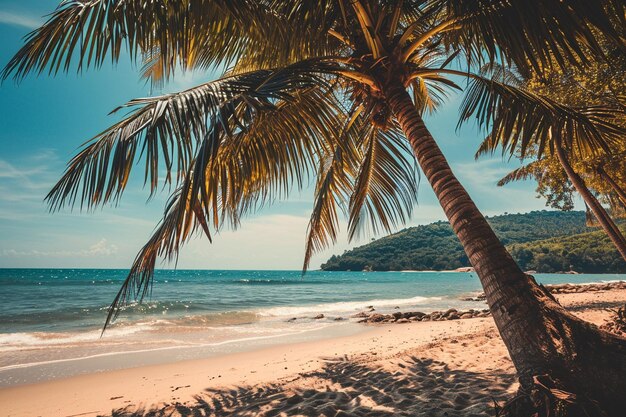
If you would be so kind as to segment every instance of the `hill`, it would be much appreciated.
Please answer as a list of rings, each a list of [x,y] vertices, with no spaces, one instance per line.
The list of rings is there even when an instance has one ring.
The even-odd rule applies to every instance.
[[[579,272],[594,273],[626,272],[626,265],[603,232],[585,225],[585,212],[535,211],[523,214],[506,214],[487,218],[497,235],[506,246],[523,269],[531,269],[541,272],[552,272],[574,270]],[[370,269],[379,271],[398,270],[450,270],[470,265],[458,239],[454,234],[448,222],[440,221],[431,224],[408,228],[399,232],[345,252],[342,256],[333,256],[320,267],[324,270],[359,270]]]

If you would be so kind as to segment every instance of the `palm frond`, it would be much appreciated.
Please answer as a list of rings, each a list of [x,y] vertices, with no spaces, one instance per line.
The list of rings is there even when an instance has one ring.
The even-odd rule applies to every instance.
[[[348,46],[330,34],[337,22],[341,17],[341,12],[336,0],[325,0],[314,2],[308,2],[300,0],[269,0],[267,4],[258,6],[265,11],[264,19],[259,19],[249,28],[249,32],[238,50],[237,60],[231,73],[239,73],[254,70],[289,65],[299,61],[322,56],[335,56],[347,52]],[[210,49],[203,47],[198,48],[197,66],[206,68],[214,63],[215,59],[207,59],[204,52]]]
[[[191,184],[187,183],[175,192],[167,203],[163,218],[148,241],[137,255],[126,278],[108,310],[108,314],[103,328],[103,332],[115,319],[124,305],[132,301],[142,300],[150,291],[152,287],[152,280],[158,256],[176,257],[182,242],[186,241],[197,230],[202,229],[211,241],[211,235],[197,200],[190,195]]]
[[[145,159],[145,180],[153,194],[158,187],[160,166],[165,172],[164,184],[181,181],[180,174],[186,171],[198,145],[212,128],[210,120],[217,122],[229,133],[244,123],[241,119],[251,113],[273,108],[272,102],[290,99],[294,91],[327,84],[322,75],[334,69],[333,64],[322,61],[305,61],[294,65],[274,70],[266,70],[222,78],[181,92],[143,99],[136,99],[112,111],[116,112],[123,108],[132,108],[130,115],[92,139],[86,147],[71,160],[65,173],[46,198],[54,211],[68,205],[72,206],[78,201],[89,208],[112,201],[116,201],[123,193],[134,163],[142,152]],[[177,178],[171,178],[174,170]]]
[[[317,156],[332,143],[336,143],[334,128],[341,125],[341,108],[333,96],[318,88],[312,88],[296,94],[292,99],[278,102],[273,108],[257,113],[238,131],[229,135],[220,123],[211,123],[213,127],[202,142],[182,183],[172,197],[161,222],[148,242],[138,254],[126,279],[110,309],[107,325],[119,314],[120,308],[131,301],[141,301],[151,288],[154,269],[158,257],[170,260],[176,257],[180,249],[196,230],[202,230],[211,239],[211,228],[216,232],[226,226],[237,227],[241,217],[278,198],[285,197],[293,186],[300,188],[304,185],[304,175],[313,170]]]
[[[247,0],[175,0],[166,2],[146,2],[142,0],[68,0],[61,3],[44,25],[27,35],[25,44],[3,69],[2,78],[6,79],[12,74],[18,80],[33,72],[55,74],[76,67],[78,71],[91,66],[99,67],[108,59],[116,63],[123,51],[128,51],[133,61],[148,57],[143,75],[157,82],[169,79],[177,68],[228,66],[237,59],[255,52],[266,53],[268,57],[265,62],[273,62],[272,66],[283,65],[302,59],[319,55],[320,48],[314,45],[326,45],[322,40],[328,37],[326,33],[319,34],[318,21],[308,22],[309,29],[306,33],[298,32],[288,19],[292,18],[277,11],[275,2],[258,2]],[[278,61],[278,54],[289,50],[295,59]],[[295,9],[299,5],[307,9],[296,0],[281,2],[283,8],[287,6]],[[318,10],[318,6],[308,9],[309,13]]]
[[[533,178],[538,179],[540,176],[540,166],[539,166],[542,161],[534,161],[512,171],[499,180],[497,183],[498,186],[503,186],[509,183],[517,181],[525,180]]]
[[[364,151],[363,158],[350,200],[348,231],[350,240],[358,235],[361,230],[368,225],[371,232],[375,234],[381,229],[388,232],[399,224],[405,223],[410,216],[417,194],[417,170],[412,152],[407,148],[407,142],[399,131],[392,129],[386,131],[372,126],[363,143]]]
[[[523,159],[530,145],[536,146],[537,155],[539,159],[550,145],[553,136],[562,137],[569,148],[581,155],[593,154],[600,150],[610,153],[611,146],[624,136],[624,129],[615,123],[623,113],[620,109],[608,106],[593,106],[578,108],[563,105],[547,97],[533,93],[521,87],[505,83],[495,78],[488,78],[482,75],[468,74],[471,80],[462,104],[459,125],[473,117],[480,127],[490,130],[488,139],[484,141],[479,152],[493,151],[499,145],[502,149],[503,154],[518,152]]]
[[[308,227],[303,268],[303,274],[307,270],[312,256],[315,252],[323,250],[336,240],[339,228],[337,210],[347,205],[359,162],[360,153],[356,141],[364,127],[363,122],[359,117],[363,106],[357,106],[345,117],[345,121],[336,136],[336,140],[330,143],[330,148],[320,157],[315,194],[314,204]]]
[[[484,63],[486,59],[491,62],[503,61],[515,64],[525,76],[531,71],[541,72],[542,68],[549,68],[554,62],[562,68],[588,62],[593,59],[604,59],[604,54],[598,42],[595,30],[599,31],[624,52],[626,46],[624,32],[626,20],[626,5],[620,0],[589,1],[585,0],[539,1],[517,0],[435,0],[446,12],[447,18],[457,18],[462,25],[458,30],[448,32],[447,42],[463,50],[474,65]]]
[[[109,57],[114,63],[118,60],[123,48],[128,48],[131,57],[137,57],[137,54],[157,47],[166,52],[172,44],[172,36],[174,32],[179,36],[184,30],[181,20],[186,1],[171,1],[168,8],[159,2],[145,2],[137,0],[94,0],[90,1],[72,0],[62,2],[52,14],[44,25],[27,35],[25,44],[4,69],[2,75],[5,79],[12,74],[19,80],[31,72],[43,73],[47,67],[49,74],[55,74],[61,70],[68,71],[75,62],[79,70],[92,65],[98,67]]]

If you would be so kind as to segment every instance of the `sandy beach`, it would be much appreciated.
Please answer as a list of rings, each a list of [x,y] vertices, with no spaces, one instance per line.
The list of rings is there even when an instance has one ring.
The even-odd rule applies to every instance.
[[[478,416],[492,410],[493,399],[502,400],[516,389],[513,367],[490,317],[448,321],[369,325],[366,331],[356,335],[310,342],[275,346],[259,350],[210,358],[77,376],[48,382],[0,389],[0,403],[5,416],[124,416],[295,415],[314,416],[371,415]],[[626,289],[558,295],[558,299],[574,313],[599,326],[610,316],[609,309],[626,303]]]

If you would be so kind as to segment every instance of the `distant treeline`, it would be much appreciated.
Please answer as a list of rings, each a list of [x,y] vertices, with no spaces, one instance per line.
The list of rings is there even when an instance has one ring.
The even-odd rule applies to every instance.
[[[489,218],[489,222],[500,239],[507,247],[522,269],[548,273],[571,270],[587,273],[626,273],[626,264],[605,234],[600,230],[586,226],[584,212],[536,211],[523,214],[506,214]],[[351,270],[355,271],[368,270],[380,271],[399,270],[451,270],[469,265],[469,261],[448,222],[439,222],[405,229],[397,233],[345,252],[342,256],[333,256],[320,267],[324,270]]]

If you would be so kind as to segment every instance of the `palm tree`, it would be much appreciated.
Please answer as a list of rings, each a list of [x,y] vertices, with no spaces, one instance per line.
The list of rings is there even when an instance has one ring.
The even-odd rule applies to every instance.
[[[566,151],[563,146],[559,141],[554,141],[554,152],[572,184],[585,201],[586,205],[590,208],[598,222],[618,250],[623,259],[626,260],[626,239],[610,216],[598,200],[591,192],[588,188],[583,179],[574,169],[571,163]]]
[[[516,108],[515,112],[519,125],[524,127],[530,134],[520,135],[522,140],[509,141],[510,132],[505,129],[501,131],[494,129],[481,145],[476,155],[478,157],[486,153],[493,153],[501,144],[503,154],[516,155],[523,159],[529,156],[528,151],[539,159],[549,150],[559,162],[568,179],[581,196],[624,260],[626,260],[626,239],[612,219],[574,167],[572,161],[580,161],[599,167],[592,169],[602,175],[602,164],[618,158],[624,144],[621,140],[611,146],[606,143],[589,138],[589,131],[574,129],[570,126],[550,126],[546,129],[536,131],[528,129],[524,123],[540,123],[533,114],[523,117],[524,108]],[[603,115],[611,122],[624,127],[624,102],[623,91],[626,86],[626,80],[622,74],[626,68],[626,63],[620,55],[615,63],[595,62],[587,66],[584,70],[551,68],[522,81],[516,75],[501,68],[497,68],[499,73],[528,94],[534,91],[547,96],[543,100],[557,112],[561,111],[558,107],[564,103],[575,107],[581,112],[588,112],[596,106],[609,106],[615,109]],[[514,171],[502,183],[521,178],[534,171],[532,167]],[[608,56],[613,52],[611,43],[603,45]],[[603,179],[613,185],[618,185],[606,174]],[[517,100],[509,99],[508,104],[514,104]],[[595,117],[602,117],[601,112],[595,112]],[[621,190],[618,186],[614,191],[619,194]],[[597,119],[595,123],[607,123]],[[602,39],[601,33],[597,38]],[[479,95],[483,92],[475,91]]]
[[[566,179],[582,197],[588,212],[592,212],[596,222],[605,232],[624,260],[626,260],[626,239],[614,221],[584,180],[575,169],[571,161],[571,150],[566,152],[567,146],[562,141],[554,140],[552,136],[548,134],[548,138],[535,137],[536,142],[544,140],[550,147],[559,165],[559,169],[565,173]],[[511,172],[499,181],[497,185],[501,186],[513,181],[534,178],[540,183],[546,182],[546,177],[551,177],[547,180],[552,182],[551,172],[541,172],[541,165],[548,169],[552,166],[546,159],[538,159]],[[623,191],[615,181],[605,172],[601,166],[595,166],[593,170],[612,188],[612,192],[617,194],[620,200]],[[494,153],[499,145],[498,139],[490,136],[482,144],[476,155],[477,158],[487,153]],[[503,153],[513,153],[520,152],[521,159],[528,158],[528,153],[511,148],[503,147]],[[575,135],[576,131],[570,133]],[[574,207],[566,207],[570,209]]]
[[[416,160],[421,167],[480,278],[495,321],[514,362],[524,390],[534,387],[533,376],[548,374],[567,389],[592,398],[615,416],[626,403],[616,392],[626,381],[626,340],[613,337],[566,312],[542,287],[518,268],[454,174],[421,116],[437,108],[449,90],[460,89],[451,77],[470,77],[481,98],[462,113],[464,120],[475,115],[486,122],[506,114],[506,100],[513,91],[546,122],[563,123],[588,131],[591,142],[613,142],[622,131],[609,124],[596,123],[600,108],[584,113],[567,108],[555,113],[544,101],[519,94],[515,87],[470,71],[483,63],[497,60],[516,65],[521,72],[539,71],[556,56],[558,64],[583,63],[602,54],[591,29],[603,30],[611,40],[622,46],[623,3],[618,0],[591,2],[580,0],[545,1],[459,0],[402,1],[344,0],[305,1],[299,0],[173,0],[165,2],[93,0],[64,2],[42,27],[29,35],[26,44],[6,66],[3,76],[21,78],[30,72],[49,72],[101,65],[108,57],[117,60],[124,49],[145,63],[143,75],[158,85],[179,69],[233,66],[222,78],[179,93],[130,101],[130,114],[94,138],[69,164],[66,172],[47,197],[52,210],[79,203],[89,208],[119,199],[123,192],[135,160],[145,158],[145,179],[154,193],[163,170],[166,183],[177,186],[153,235],[138,254],[124,284],[113,303],[107,324],[125,301],[142,297],[148,292],[157,256],[172,257],[195,230],[202,230],[211,240],[212,232],[228,225],[236,226],[240,217],[302,185],[307,176],[316,172],[317,186],[305,252],[305,270],[313,252],[330,244],[338,234],[338,210],[346,208],[350,238],[364,227],[389,230],[409,217],[416,194]],[[591,54],[581,54],[580,42],[587,44]],[[513,137],[518,125],[507,125]]]

